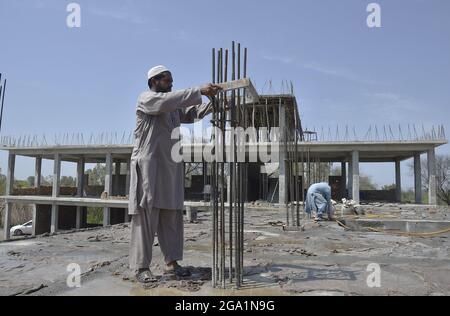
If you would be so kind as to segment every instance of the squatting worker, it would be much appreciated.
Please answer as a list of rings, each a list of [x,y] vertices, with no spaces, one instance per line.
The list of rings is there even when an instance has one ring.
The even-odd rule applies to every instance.
[[[164,272],[184,277],[190,275],[190,271],[177,263],[183,259],[184,230],[183,223],[184,185],[183,165],[173,161],[171,154],[172,148],[179,140],[172,140],[172,131],[183,123],[194,123],[194,119],[201,119],[212,111],[212,103],[202,104],[202,95],[209,97],[215,96],[221,88],[216,85],[210,84],[206,86],[193,88],[172,92],[173,81],[171,72],[165,66],[158,66],[151,69],[148,73],[148,84],[150,89],[139,96],[136,109],[137,121],[134,137],[134,148],[131,160],[131,167],[129,213],[132,217],[131,232],[130,268],[134,271],[138,282],[145,283],[152,282],[156,280],[150,269],[152,258],[152,250],[155,234],[157,234],[160,247],[167,265]]]
[[[324,220],[323,216],[326,214],[328,215],[328,219],[331,220],[333,216],[333,208],[331,200],[331,187],[326,183],[315,183],[309,187],[306,198],[305,209],[306,214],[311,214],[314,210],[316,214],[315,220],[320,221]]]

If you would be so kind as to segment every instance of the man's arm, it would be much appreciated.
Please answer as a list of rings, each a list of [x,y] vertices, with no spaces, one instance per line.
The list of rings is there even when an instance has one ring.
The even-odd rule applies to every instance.
[[[142,93],[139,97],[138,101],[137,110],[149,115],[158,115],[162,113],[174,112],[178,109],[182,109],[190,106],[194,106],[202,103],[201,95],[212,97],[216,95],[222,88],[213,84],[209,84],[200,88],[196,88],[181,90],[175,92],[161,93],[150,91]]]
[[[187,107],[195,105],[201,103],[201,88],[193,88],[191,89],[180,90],[175,92],[162,93],[158,93],[150,91],[142,93],[139,97],[138,101],[137,110],[149,115],[158,115],[162,113],[174,112],[178,109]]]
[[[212,113],[213,107],[212,101],[211,103],[207,103],[199,105],[193,106],[183,109],[179,109],[180,118],[180,122],[183,124],[190,124],[194,123],[196,119],[202,119],[209,114]]]

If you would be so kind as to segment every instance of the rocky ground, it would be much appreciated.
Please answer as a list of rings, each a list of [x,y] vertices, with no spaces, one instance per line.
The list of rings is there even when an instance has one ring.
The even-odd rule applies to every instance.
[[[199,213],[198,223],[185,223],[185,265],[191,267],[194,276],[186,279],[169,279],[161,275],[163,265],[159,247],[155,247],[155,261],[152,266],[154,273],[160,277],[158,282],[145,287],[134,282],[127,268],[130,226],[126,224],[105,228],[26,239],[0,244],[0,295],[215,295],[256,295],[261,296],[284,295],[450,295],[450,232],[432,237],[412,237],[383,233],[348,231],[335,222],[320,222],[304,221],[304,231],[290,232],[283,231],[282,227],[286,214],[278,210],[265,210],[249,209],[246,213],[245,252],[245,286],[240,290],[229,289],[223,290],[211,289],[211,215],[206,212]],[[448,208],[431,209],[433,208],[390,205],[365,205],[367,216],[396,217],[419,219],[423,216],[444,221],[450,212]],[[82,269],[81,288],[69,288],[66,282],[72,271],[68,271],[68,266],[74,262]],[[367,269],[373,262],[381,267],[381,287],[369,287],[367,281],[372,272]]]

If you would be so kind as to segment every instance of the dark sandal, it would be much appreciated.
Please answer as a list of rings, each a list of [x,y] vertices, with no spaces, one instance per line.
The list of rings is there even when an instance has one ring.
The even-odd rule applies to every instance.
[[[189,269],[181,266],[177,264],[174,268],[169,268],[164,271],[164,274],[167,275],[174,275],[178,277],[190,277],[191,275],[191,273]]]
[[[140,283],[145,284],[157,282],[157,279],[155,278],[150,270],[147,270],[139,272],[136,275],[136,280]]]

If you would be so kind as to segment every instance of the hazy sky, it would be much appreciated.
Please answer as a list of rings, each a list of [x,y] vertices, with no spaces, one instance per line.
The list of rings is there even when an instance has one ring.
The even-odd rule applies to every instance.
[[[0,71],[9,79],[2,135],[43,134],[51,136],[56,133],[75,132],[133,131],[135,122],[135,104],[138,94],[146,88],[146,73],[153,65],[164,64],[172,69],[177,89],[208,82],[210,78],[210,51],[212,47],[229,47],[232,40],[239,41],[249,48],[249,74],[259,90],[271,79],[275,92],[280,92],[283,79],[293,81],[303,123],[307,128],[352,125],[363,135],[371,124],[399,126],[444,124],[449,132],[450,103],[450,0],[417,0],[377,1],[381,7],[382,28],[367,28],[367,6],[371,1],[356,0],[288,1],[240,0],[219,1],[203,0],[175,1],[103,0],[77,1],[81,6],[82,28],[68,28],[66,6],[72,1],[52,0],[0,0]],[[363,164],[362,172],[372,175],[378,185],[394,182],[394,164],[378,165]],[[16,174],[19,179],[34,174],[32,160],[19,159]],[[412,179],[404,162],[404,187],[412,186]],[[0,152],[0,167],[4,173],[7,164],[5,152]],[[437,151],[448,155],[450,146],[444,146]],[[51,174],[51,164],[45,164],[44,173]],[[75,168],[68,168],[67,174],[75,174]]]

